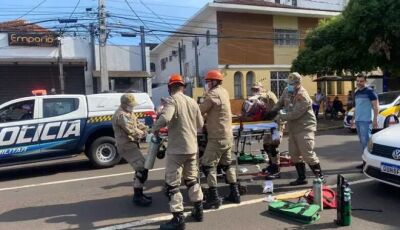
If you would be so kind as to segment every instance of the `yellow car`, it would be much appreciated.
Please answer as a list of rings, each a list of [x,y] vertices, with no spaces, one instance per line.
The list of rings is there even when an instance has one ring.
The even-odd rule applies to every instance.
[[[399,103],[384,110],[379,113],[378,118],[378,127],[381,128],[385,128],[392,125],[399,123],[400,111],[400,101]]]
[[[395,123],[398,123],[400,115],[400,91],[391,91],[393,92],[378,93],[379,106],[379,110],[380,109],[378,117],[378,128],[381,129],[386,128],[386,127]],[[356,132],[356,128],[353,122],[352,123],[355,110],[353,107],[351,110],[345,113],[344,122],[344,127],[349,129],[353,132]]]

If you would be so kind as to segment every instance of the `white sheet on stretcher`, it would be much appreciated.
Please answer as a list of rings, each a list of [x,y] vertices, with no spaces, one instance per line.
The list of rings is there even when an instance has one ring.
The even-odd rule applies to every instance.
[[[243,131],[259,131],[263,130],[268,131],[272,128],[276,128],[277,130],[278,126],[277,123],[273,122],[269,122],[251,123],[245,123],[244,121],[243,126]],[[232,125],[232,128],[233,132],[237,132],[240,126],[239,124],[235,125]]]

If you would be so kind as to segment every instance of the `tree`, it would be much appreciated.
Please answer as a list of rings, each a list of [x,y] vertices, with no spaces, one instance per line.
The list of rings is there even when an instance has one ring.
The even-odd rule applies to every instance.
[[[347,71],[354,73],[362,71],[369,71],[378,67],[391,72],[395,73],[400,70],[400,18],[398,12],[400,12],[400,1],[396,0],[351,0],[342,15],[324,20],[311,32],[307,36],[305,40],[305,48],[301,50],[297,58],[293,61],[292,70],[305,74],[331,73],[335,72],[340,73]]]

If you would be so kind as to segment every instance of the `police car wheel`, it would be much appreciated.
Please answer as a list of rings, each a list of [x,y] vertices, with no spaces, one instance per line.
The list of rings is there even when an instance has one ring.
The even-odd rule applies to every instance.
[[[91,145],[88,154],[88,156],[93,166],[97,167],[95,168],[100,168],[111,167],[119,163],[121,158],[118,154],[115,146],[115,142],[114,138],[110,137],[98,137]]]

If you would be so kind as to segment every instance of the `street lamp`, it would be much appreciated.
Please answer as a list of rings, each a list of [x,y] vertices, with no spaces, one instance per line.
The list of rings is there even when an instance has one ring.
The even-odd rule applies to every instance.
[[[137,36],[136,33],[122,32],[119,34],[123,37],[136,37]]]
[[[58,19],[58,22],[61,23],[77,23],[78,19],[74,18],[70,18],[68,19]]]

